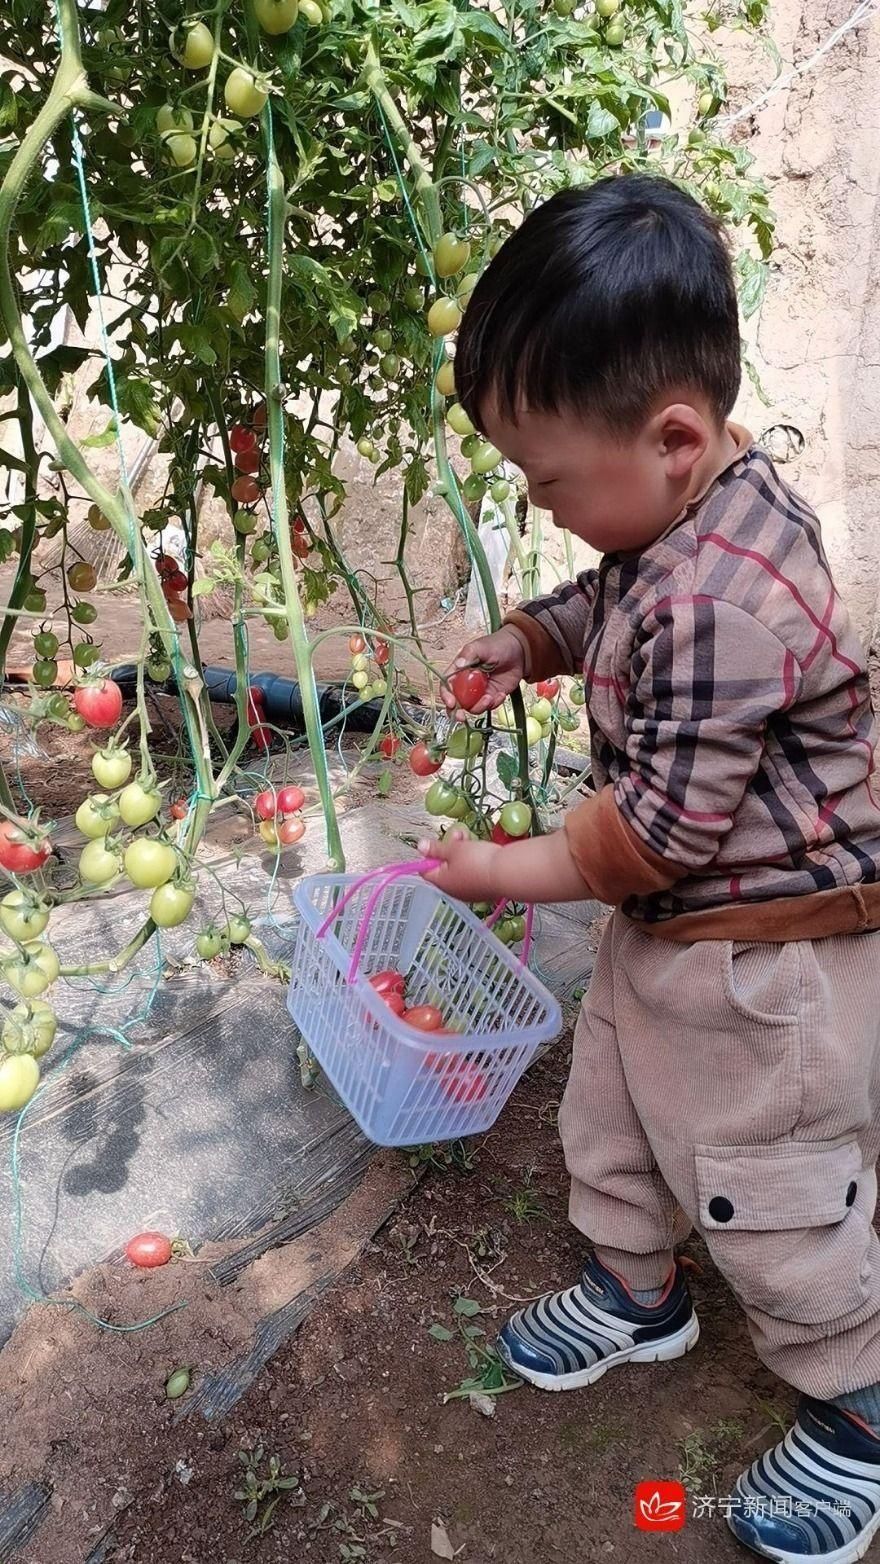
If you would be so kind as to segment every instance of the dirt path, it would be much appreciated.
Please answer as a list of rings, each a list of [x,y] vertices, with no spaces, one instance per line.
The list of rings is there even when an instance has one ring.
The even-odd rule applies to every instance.
[[[120,1397],[98,1387],[89,1423],[92,1472],[88,1489],[116,1499],[120,1515],[104,1564],[285,1564],[304,1559],[329,1564],[394,1557],[406,1564],[452,1555],[431,1553],[431,1527],[438,1519],[464,1564],[536,1564],[633,1557],[699,1564],[742,1557],[720,1519],[693,1519],[677,1535],[636,1536],[632,1527],[633,1486],[641,1478],[681,1476],[691,1494],[727,1493],[740,1466],[776,1435],[793,1398],[756,1363],[737,1309],[697,1243],[689,1249],[701,1268],[692,1278],[704,1332],[700,1346],[682,1363],[620,1370],[582,1394],[555,1397],[520,1389],[498,1397],[491,1420],[461,1399],[443,1402],[469,1375],[467,1328],[477,1350],[492,1337],[510,1304],[575,1276],[582,1244],[565,1222],[565,1174],[554,1119],[567,1068],[562,1045],[533,1070],[488,1138],[431,1166],[393,1221],[317,1307],[225,1421],[207,1424],[198,1414],[175,1423],[170,1407],[145,1406],[144,1384]],[[247,1473],[240,1454],[263,1447],[258,1476],[266,1479],[273,1455],[293,1486],[281,1492],[266,1535],[252,1538],[240,1498]],[[159,1329],[151,1332],[156,1390],[170,1359]],[[38,1533],[22,1564],[48,1564]],[[27,1440],[28,1400],[18,1411],[17,1449]],[[31,1406],[42,1395],[36,1366]]]

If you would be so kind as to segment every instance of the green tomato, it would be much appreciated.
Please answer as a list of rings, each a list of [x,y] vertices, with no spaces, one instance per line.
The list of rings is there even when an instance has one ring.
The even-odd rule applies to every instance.
[[[367,437],[361,437],[357,443],[357,452],[368,461],[375,461],[377,457],[376,449],[372,441]]]
[[[464,822],[470,813],[472,806],[469,798],[465,793],[456,791],[456,795],[453,802],[445,812],[448,817],[459,822]]]
[[[576,6],[577,0],[553,0],[554,10],[557,16],[564,18],[572,14]]]
[[[253,544],[251,552],[251,558],[255,564],[262,564],[270,559],[272,551],[272,544],[268,539],[260,538]]]
[[[475,473],[471,473],[462,485],[462,492],[465,499],[470,503],[477,503],[484,497],[487,487],[484,479]]]
[[[202,21],[196,21],[185,25],[183,44],[179,55],[180,61],[187,69],[196,70],[204,69],[211,63],[214,53],[214,45],[212,33]]]
[[[501,809],[499,818],[502,829],[511,837],[524,837],[528,835],[532,822],[532,810],[526,803],[519,801],[512,801],[505,804]]]
[[[150,902],[150,917],[159,928],[170,928],[178,926],[186,920],[193,906],[195,892],[192,886],[181,884],[165,883],[154,890]]]
[[[188,108],[166,104],[157,109],[155,122],[157,131],[162,135],[169,131],[175,131],[192,132],[194,125],[193,115]]]
[[[480,273],[468,273],[459,281],[456,291],[456,295],[463,309],[467,308],[473,293],[480,279]]]
[[[538,721],[529,715],[526,720],[526,738],[528,747],[532,748],[540,742],[543,736],[542,726]]]
[[[232,114],[243,120],[251,118],[260,113],[268,100],[268,92],[262,78],[244,67],[236,66],[229,75],[224,88],[224,97],[226,105]],[[300,4],[300,14],[304,14],[303,6]]]
[[[40,1068],[35,1058],[30,1053],[19,1053],[7,1057],[0,1064],[0,1112],[17,1112],[24,1108],[36,1092],[40,1079]]]
[[[118,821],[120,811],[118,805],[103,793],[88,796],[80,805],[75,814],[75,825],[79,832],[88,839],[97,841],[105,837]]]
[[[237,155],[236,141],[242,130],[242,125],[238,120],[229,118],[217,118],[211,124],[208,135],[208,145],[215,158],[223,162],[233,162]]]
[[[434,270],[439,278],[448,278],[454,276],[464,268],[470,256],[470,246],[469,241],[459,238],[456,234],[449,232],[442,235],[435,245],[433,251]]]
[[[70,713],[70,706],[67,697],[59,693],[49,698],[47,705],[47,715],[56,720],[60,721],[66,719]]]
[[[515,941],[514,923],[514,919],[505,917],[499,920],[495,925],[493,931],[497,939],[504,945],[511,945]]]
[[[552,719],[553,711],[553,707],[551,702],[544,698],[539,698],[533,704],[530,710],[530,716],[542,726]]]
[[[2,1030],[2,1044],[7,1053],[18,1054],[27,1053],[39,1058],[46,1054],[53,1043],[57,1029],[57,1019],[51,1007],[40,999],[32,999],[28,1003],[15,1006],[5,1019]]]
[[[596,12],[604,19],[609,19],[615,15],[620,10],[620,0],[596,0]]]
[[[113,790],[122,787],[131,773],[132,765],[132,757],[124,748],[111,746],[95,751],[91,761],[92,774],[102,788]]]
[[[579,718],[573,713],[569,712],[559,712],[558,719],[561,729],[566,732],[574,732],[579,728],[580,724]]]
[[[177,857],[172,846],[153,838],[141,837],[133,840],[126,849],[124,855],[125,871],[132,884],[141,889],[153,889],[164,884],[171,879],[177,865]]]
[[[608,46],[616,48],[621,47],[625,40],[626,34],[625,26],[623,22],[620,18],[615,18],[608,25],[605,31],[605,39]]]
[[[573,706],[583,706],[586,700],[584,684],[582,680],[575,680],[569,688],[568,696],[569,700]]]
[[[492,717],[495,727],[506,731],[510,731],[514,729],[516,725],[516,720],[510,706],[506,702],[492,713]]]
[[[510,483],[505,479],[496,479],[491,486],[491,497],[496,503],[500,504],[507,500],[511,491]]]
[[[77,624],[84,626],[94,623],[97,618],[97,610],[93,604],[86,602],[78,602],[71,611],[70,617]]]
[[[92,642],[82,642],[73,648],[73,661],[77,667],[84,669],[91,667],[100,659],[100,648]]]
[[[717,100],[714,92],[708,89],[702,92],[698,100],[697,109],[700,116],[705,118],[711,115],[717,109]]]
[[[50,688],[54,685],[58,671],[58,665],[55,660],[43,659],[34,663],[32,669],[32,681],[39,688]]]
[[[448,408],[446,416],[447,421],[454,432],[463,438],[476,434],[475,427],[466,411],[457,401]]]
[[[526,921],[523,915],[518,914],[509,917],[507,921],[512,943],[519,943],[524,939],[526,930]]]
[[[383,678],[377,678],[372,685],[373,696],[381,698],[385,696],[387,689],[387,681]]]
[[[164,661],[160,659],[150,659],[145,666],[145,670],[149,678],[156,683],[165,683],[170,678],[172,670],[170,662]]]
[[[54,659],[59,648],[59,639],[53,632],[43,630],[36,633],[33,638],[34,650],[36,657],[43,660],[49,660]]]
[[[448,360],[439,366],[436,374],[434,383],[438,392],[444,396],[455,395],[454,364],[452,360]]]
[[[430,786],[425,796],[425,807],[428,813],[435,817],[448,816],[459,797],[457,789],[443,779],[438,778]]]
[[[19,889],[13,889],[5,895],[0,903],[0,924],[8,935],[18,943],[25,943],[40,936],[49,922],[50,908],[43,902],[34,899],[32,895]]]
[[[385,328],[381,328],[373,332],[373,341],[377,349],[381,352],[387,352],[392,348],[393,342],[393,337],[391,331]]]
[[[400,369],[400,359],[398,355],[394,353],[387,353],[382,356],[380,363],[381,374],[388,380],[392,380],[396,378]]]
[[[413,311],[417,311],[421,310],[424,300],[422,290],[417,287],[413,287],[406,290],[404,297],[404,302],[407,308]]]
[[[246,536],[253,534],[256,530],[258,525],[258,516],[253,512],[241,509],[235,512],[233,518],[233,525],[235,530],[239,535]]]
[[[118,875],[122,867],[118,850],[115,846],[111,847],[105,838],[89,842],[80,855],[78,866],[80,877],[86,884],[99,885],[106,884]]]
[[[157,816],[161,807],[161,795],[152,783],[145,786],[139,779],[135,779],[124,788],[118,800],[119,813],[124,823],[131,828],[137,828],[145,824]]]
[[[475,729],[466,724],[460,724],[452,729],[447,742],[447,752],[450,758],[458,760],[473,758],[481,754],[484,746],[484,735],[481,730]]]
[[[195,138],[191,135],[185,133],[172,131],[165,134],[162,139],[166,152],[168,161],[178,168],[183,169],[191,167],[195,164],[198,152],[198,148]]]
[[[299,15],[311,26],[319,26],[323,24],[324,20],[324,16],[320,6],[315,0],[300,0],[299,7]]]
[[[478,433],[473,434],[463,437],[461,441],[461,452],[462,456],[469,459],[478,448],[481,442]]]
[[[435,299],[428,309],[427,316],[427,323],[430,334],[436,338],[444,337],[454,332],[460,324],[462,316],[461,308],[456,301],[444,296]]]
[[[254,14],[259,24],[266,33],[272,36],[278,36],[289,31],[296,23],[298,11],[298,0],[253,0]]]
[[[244,944],[251,934],[251,924],[249,919],[242,915],[236,915],[229,918],[225,931],[226,939],[230,945],[239,945]]]
[[[201,959],[210,960],[216,957],[220,952],[223,946],[223,938],[219,930],[210,925],[208,928],[200,932],[196,939],[196,950]]]
[[[176,1370],[169,1375],[165,1383],[165,1394],[167,1399],[172,1400],[179,1399],[189,1388],[191,1376],[188,1368],[183,1367]]]
[[[353,673],[351,677],[351,682],[354,688],[363,693],[367,688],[370,682],[368,673],[364,670],[360,670]]]
[[[19,950],[6,956],[2,963],[4,978],[23,998],[32,999],[46,990],[58,978],[60,966],[56,953],[49,944],[37,940],[26,942]]]
[[[481,440],[471,456],[471,466],[474,473],[481,475],[489,474],[498,466],[502,459],[502,454],[492,443]]]
[[[78,712],[74,711],[69,713],[66,722],[67,728],[74,733],[79,733],[85,730],[86,726],[85,720]]]
[[[27,594],[24,599],[23,606],[28,612],[35,613],[41,613],[45,611],[46,605],[46,593],[42,588],[33,587]]]

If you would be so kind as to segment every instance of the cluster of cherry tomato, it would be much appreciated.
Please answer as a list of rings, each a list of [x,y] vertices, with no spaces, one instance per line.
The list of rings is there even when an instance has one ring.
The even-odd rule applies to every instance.
[[[300,815],[306,801],[304,791],[296,785],[286,785],[277,790],[270,787],[259,793],[254,802],[254,809],[259,821],[258,830],[263,841],[268,845],[274,847],[295,845],[304,836],[306,827]]]
[[[188,578],[173,555],[160,552],[155,557],[156,568],[171,618],[176,624],[184,623],[192,618],[192,611],[185,599],[189,584]]]
[[[460,1035],[444,1025],[442,1011],[435,1005],[421,1003],[408,1008],[406,1000],[406,980],[404,975],[396,969],[386,969],[368,978],[370,985],[393,1013],[417,1031],[439,1037]],[[488,1090],[489,1082],[484,1072],[461,1055],[436,1053],[432,1051],[425,1055],[425,1065],[439,1075],[443,1092],[450,1100],[459,1103],[481,1100]]]
[[[364,635],[357,632],[349,638],[349,650],[351,657],[350,681],[361,700],[382,699],[388,690],[385,672],[390,656],[389,644],[381,637],[371,638],[369,645]],[[396,754],[397,744],[391,752]]]
[[[55,685],[58,675],[57,656],[61,642],[50,623],[42,623],[33,632],[33,661],[30,678],[37,690],[48,691]],[[97,573],[94,566],[87,561],[79,559],[68,565],[65,574],[68,587],[76,593],[90,593],[97,584]],[[78,671],[85,672],[99,661],[100,649],[90,638],[86,637],[71,645],[72,660]],[[51,699],[45,713],[54,720],[67,722],[73,731],[80,731],[83,725],[70,708],[64,697],[60,696],[52,707]],[[85,627],[95,622],[97,611],[92,603],[82,599],[69,606],[70,624]],[[46,607],[46,592],[33,580],[26,594],[23,605],[31,613],[43,613]],[[96,517],[100,519],[98,531],[110,525],[95,505],[88,512],[89,524],[96,526]]]

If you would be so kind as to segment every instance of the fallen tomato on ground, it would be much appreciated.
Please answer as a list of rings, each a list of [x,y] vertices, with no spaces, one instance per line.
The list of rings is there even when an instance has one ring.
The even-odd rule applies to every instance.
[[[134,1265],[140,1268],[156,1268],[169,1262],[172,1256],[172,1244],[165,1234],[154,1231],[144,1231],[131,1238],[125,1248],[126,1258]]]

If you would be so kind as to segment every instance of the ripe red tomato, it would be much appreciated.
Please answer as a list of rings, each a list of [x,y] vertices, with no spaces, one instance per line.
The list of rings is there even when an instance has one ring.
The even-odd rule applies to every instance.
[[[265,428],[267,423],[267,408],[265,403],[260,403],[254,409],[252,415],[252,421],[253,425],[256,430],[261,430]]]
[[[188,579],[183,571],[176,567],[174,570],[163,574],[163,591],[167,594],[169,592],[177,594],[187,591]]]
[[[305,522],[301,516],[296,516],[292,523],[292,529],[294,533],[301,534],[305,533],[306,529]]]
[[[291,536],[291,550],[295,557],[300,558],[306,558],[311,550],[311,541],[304,535],[297,534]]]
[[[421,1031],[434,1032],[441,1028],[443,1019],[441,1011],[435,1006],[429,1005],[418,1005],[404,1012],[403,1017],[410,1025]]]
[[[123,700],[120,688],[110,679],[102,679],[97,681],[81,684],[75,691],[73,699],[74,708],[89,726],[97,728],[109,728],[115,725],[122,712]]]
[[[496,823],[493,827],[491,833],[491,841],[496,845],[507,845],[516,840],[516,838],[509,835],[503,828],[500,823]]]
[[[374,659],[379,667],[383,667],[387,665],[390,655],[390,651],[387,643],[383,640],[377,640],[374,645],[373,650]]]
[[[265,694],[261,687],[256,685],[250,685],[247,692],[250,699],[256,707],[261,708],[265,707]]]
[[[271,730],[263,726],[254,726],[251,731],[251,737],[254,744],[259,748],[268,751],[271,745]]]
[[[238,503],[245,505],[254,504],[260,497],[260,487],[257,481],[250,475],[242,475],[233,482],[231,489],[232,498]]]
[[[303,808],[306,800],[303,790],[297,786],[289,785],[282,788],[277,794],[277,809],[283,815],[293,815]]]
[[[545,699],[552,700],[558,695],[560,686],[558,679],[551,679],[538,682],[536,686],[536,692],[538,696]]]
[[[2,820],[0,824],[0,866],[14,873],[30,873],[41,867],[51,855],[51,846],[48,840],[37,834],[33,836],[18,827],[12,821]]]
[[[402,996],[405,992],[405,979],[402,973],[394,969],[386,969],[369,978],[370,985],[380,994],[384,996],[390,993],[398,993]]]
[[[255,446],[239,452],[234,455],[234,466],[240,473],[251,474],[257,472],[261,464],[261,458],[258,450]]]
[[[469,1103],[482,1100],[488,1090],[489,1082],[483,1071],[469,1061],[457,1059],[448,1059],[440,1072],[443,1093],[452,1101],[458,1103]]]
[[[381,996],[390,1010],[398,1017],[404,1017],[406,1013],[406,1001],[404,995],[396,991],[391,991]]]
[[[366,645],[365,638],[359,634],[354,634],[349,639],[349,647],[350,653],[354,656],[364,653]]]
[[[392,734],[387,734],[381,739],[379,747],[380,753],[386,758],[390,759],[395,756],[400,746],[400,738]]]
[[[191,610],[187,604],[178,598],[172,596],[168,601],[168,608],[171,619],[176,623],[182,623],[192,619],[193,615]]]
[[[270,820],[275,818],[279,811],[278,795],[274,788],[264,790],[258,794],[254,801],[254,810],[260,820]]]
[[[170,814],[173,819],[179,820],[186,819],[188,812],[188,807],[186,799],[179,799],[170,806]]]
[[[229,444],[233,453],[237,455],[254,448],[256,444],[256,436],[253,430],[243,425],[234,425],[230,431],[229,436]]]
[[[293,817],[283,820],[277,828],[278,841],[284,846],[293,845],[299,841],[305,833],[306,827],[305,823],[301,818]]]
[[[411,749],[409,757],[409,764],[411,769],[416,776],[424,777],[433,775],[440,770],[444,759],[442,752],[438,754],[427,746],[424,742],[419,742]]]
[[[162,578],[180,569],[177,560],[169,554],[159,553],[156,557],[155,562],[157,572]]]
[[[449,681],[451,691],[459,707],[466,711],[472,711],[486,694],[489,682],[486,673],[480,668],[465,668],[457,671]]]
[[[125,1253],[126,1257],[131,1263],[140,1268],[155,1268],[166,1264],[172,1258],[172,1244],[165,1234],[153,1231],[145,1231],[134,1236],[126,1246]]]

